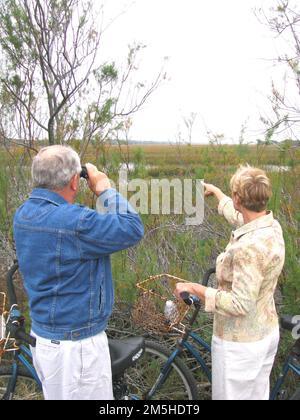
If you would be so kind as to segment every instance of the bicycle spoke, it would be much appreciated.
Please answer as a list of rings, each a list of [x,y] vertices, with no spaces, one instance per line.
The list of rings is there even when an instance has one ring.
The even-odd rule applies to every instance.
[[[168,359],[168,355],[157,344],[153,347],[146,347],[146,352],[144,355],[133,368],[129,369],[125,372],[125,378],[130,394],[142,399],[146,397],[153,388],[156,388],[152,399],[159,400],[185,400],[192,399],[196,386],[194,383],[190,385],[193,380],[180,364],[179,360],[172,364],[168,375],[165,377],[163,382],[158,384],[158,380]]]
[[[39,388],[35,380],[31,378],[26,376],[18,375],[17,382],[15,390],[13,397],[14,400],[42,400],[43,396],[42,392]],[[0,400],[6,392],[6,391],[10,377],[10,374],[2,374],[0,377]]]

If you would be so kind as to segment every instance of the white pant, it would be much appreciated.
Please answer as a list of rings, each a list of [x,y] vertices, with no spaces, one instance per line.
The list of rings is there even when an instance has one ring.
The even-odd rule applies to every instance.
[[[268,400],[270,392],[270,375],[277,351],[279,340],[279,329],[276,329],[272,334],[261,341],[252,343],[238,343],[225,341],[214,336],[212,342],[212,396],[213,400]]]
[[[46,400],[113,400],[111,363],[107,337],[104,331],[96,336],[78,341],[55,341],[42,338],[33,334],[37,340],[35,348],[31,348],[32,352],[34,366],[42,383],[44,396]]]

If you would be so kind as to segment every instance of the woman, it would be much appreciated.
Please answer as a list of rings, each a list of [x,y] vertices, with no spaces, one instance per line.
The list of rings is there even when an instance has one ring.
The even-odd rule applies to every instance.
[[[205,184],[205,196],[214,195],[219,201],[219,214],[223,216],[238,229],[233,232],[226,250],[217,258],[217,271],[218,289],[207,288],[199,284],[187,283],[177,283],[175,293],[178,297],[184,291],[197,295],[205,302],[205,311],[214,313],[214,332],[212,342],[212,379],[214,400],[269,400],[270,385],[269,380],[279,341],[279,325],[274,300],[275,289],[284,264],[285,246],[281,227],[278,221],[274,220],[272,212],[266,210],[268,201],[272,194],[270,182],[264,171],[248,166],[239,168],[231,180],[232,199],[228,197],[215,185]]]

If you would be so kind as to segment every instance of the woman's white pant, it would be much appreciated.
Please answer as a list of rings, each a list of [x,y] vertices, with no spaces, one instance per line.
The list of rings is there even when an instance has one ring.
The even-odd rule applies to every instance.
[[[113,400],[111,362],[107,337],[105,331],[93,337],[78,341],[57,341],[45,339],[35,335],[37,342],[35,348],[31,348],[32,352],[34,366],[42,383],[44,396],[48,400]]]
[[[274,362],[278,347],[279,339],[279,329],[276,329],[272,334],[261,341],[252,343],[239,343],[226,341],[214,336],[212,340],[212,374],[213,400],[268,400],[270,392],[270,375]]]

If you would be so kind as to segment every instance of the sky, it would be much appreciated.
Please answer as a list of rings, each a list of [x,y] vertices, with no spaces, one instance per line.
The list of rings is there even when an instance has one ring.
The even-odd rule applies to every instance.
[[[167,74],[167,78],[138,113],[134,115],[129,137],[133,140],[156,141],[176,141],[179,137],[187,139],[187,129],[183,121],[193,113],[196,114],[192,132],[192,143],[207,143],[207,132],[224,135],[227,143],[238,142],[242,126],[247,125],[246,136],[248,141],[263,137],[263,127],[259,120],[260,114],[264,114],[268,106],[267,96],[271,93],[271,80],[282,77],[281,70],[276,67],[273,60],[278,56],[278,47],[270,30],[260,22],[253,11],[262,6],[267,10],[269,6],[275,4],[275,0],[137,0],[133,1],[119,0],[106,0],[104,7],[104,24],[116,18],[103,35],[107,58],[117,61],[126,58],[127,46],[136,43],[141,43],[147,46],[142,52],[138,62],[139,70],[139,80],[148,82],[153,80],[164,64]]]

